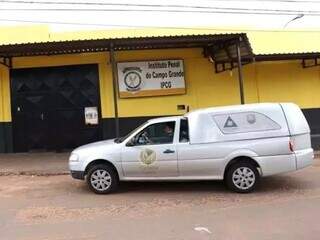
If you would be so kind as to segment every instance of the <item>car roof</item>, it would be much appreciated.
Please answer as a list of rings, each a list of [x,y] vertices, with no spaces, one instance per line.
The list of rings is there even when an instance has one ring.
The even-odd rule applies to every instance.
[[[259,108],[270,107],[270,106],[274,107],[278,107],[280,103],[255,103],[251,104],[235,105],[224,106],[220,106],[207,108],[203,108],[191,111],[181,116],[173,116],[163,117],[153,118],[147,121],[150,123],[154,123],[168,121],[175,121],[182,118],[194,116],[204,113],[216,113],[232,111],[249,111],[253,109]]]
[[[183,118],[183,116],[169,116],[171,117],[166,117],[154,118],[147,121],[150,123],[164,122],[167,121],[176,121],[178,119]]]
[[[213,113],[222,112],[235,111],[233,110],[240,111],[249,111],[253,109],[266,107],[266,106],[270,107],[271,106],[279,106],[279,103],[255,103],[253,104],[234,105],[224,106],[212,107],[208,108],[204,108],[192,111],[189,112],[185,114],[185,117],[187,117],[190,115],[194,115],[204,113]]]

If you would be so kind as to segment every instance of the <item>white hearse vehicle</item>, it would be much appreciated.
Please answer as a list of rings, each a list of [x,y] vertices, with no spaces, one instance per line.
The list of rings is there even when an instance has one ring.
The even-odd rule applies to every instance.
[[[70,172],[73,178],[86,180],[91,190],[97,193],[108,193],[113,191],[117,188],[119,181],[180,180],[224,180],[229,189],[238,192],[245,193],[254,190],[261,177],[297,170],[311,165],[314,155],[311,146],[309,126],[302,112],[298,106],[292,103],[263,103],[210,108],[198,110],[188,113],[183,116],[156,118],[148,121],[123,138],[108,140],[81,146],[72,152],[69,161]]]

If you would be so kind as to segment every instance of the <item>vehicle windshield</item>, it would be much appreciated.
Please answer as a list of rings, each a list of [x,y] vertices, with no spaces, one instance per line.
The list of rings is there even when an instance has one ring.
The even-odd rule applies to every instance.
[[[116,143],[121,143],[131,135],[138,129],[142,127],[148,123],[148,121],[146,122],[141,125],[137,127],[126,135],[122,137],[118,138],[117,138],[113,141]]]

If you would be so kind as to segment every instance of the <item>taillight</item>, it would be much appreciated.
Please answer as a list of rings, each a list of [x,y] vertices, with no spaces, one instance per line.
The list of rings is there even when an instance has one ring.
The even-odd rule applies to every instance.
[[[289,144],[289,148],[292,153],[294,150],[294,146],[292,141],[290,139]]]

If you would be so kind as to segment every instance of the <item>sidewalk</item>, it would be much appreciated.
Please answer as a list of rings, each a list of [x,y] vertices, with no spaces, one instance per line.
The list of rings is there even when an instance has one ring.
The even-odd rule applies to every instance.
[[[62,175],[69,174],[68,165],[68,158],[70,153],[62,153],[48,152],[46,153],[27,153],[5,154],[0,154],[0,176],[9,175],[36,175],[40,176],[55,175]],[[315,158],[320,158],[320,151],[315,151]]]
[[[44,153],[27,153],[5,154],[0,154],[0,176],[7,175],[58,175],[69,174],[68,165],[68,158],[70,153],[63,153],[48,152]]]

